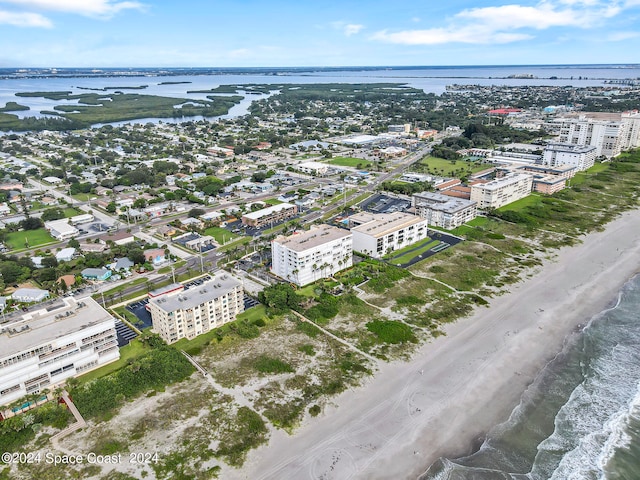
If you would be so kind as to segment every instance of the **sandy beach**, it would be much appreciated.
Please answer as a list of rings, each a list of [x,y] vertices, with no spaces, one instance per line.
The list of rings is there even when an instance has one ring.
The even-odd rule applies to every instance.
[[[268,445],[252,451],[243,469],[223,471],[223,479],[415,479],[439,456],[460,456],[468,453],[492,426],[507,419],[523,393],[544,365],[558,353],[566,336],[615,301],[620,287],[640,269],[640,243],[636,240],[640,227],[640,210],[623,215],[608,225],[606,231],[583,236],[583,244],[557,251],[557,256],[543,265],[535,275],[513,286],[511,293],[493,299],[488,307],[481,307],[470,317],[460,320],[446,329],[447,335],[423,346],[410,361],[387,364],[361,388],[343,393],[319,417],[308,421],[292,436],[280,431],[273,435]]]

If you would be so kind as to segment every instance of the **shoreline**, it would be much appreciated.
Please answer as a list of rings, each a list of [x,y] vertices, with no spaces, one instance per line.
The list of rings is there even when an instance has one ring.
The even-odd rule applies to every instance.
[[[472,453],[492,427],[506,420],[543,367],[560,352],[567,338],[596,315],[615,304],[618,292],[640,269],[640,245],[635,240],[635,232],[640,231],[640,209],[623,214],[608,224],[605,230],[585,235],[581,244],[556,250],[554,258],[546,261],[533,275],[514,285],[509,293],[492,299],[488,307],[478,307],[471,315],[446,326],[446,334],[422,346],[409,361],[386,364],[360,387],[337,396],[319,417],[307,420],[291,437],[281,431],[274,433],[267,445],[250,452],[244,467],[239,470],[223,470],[221,478],[230,479],[250,478],[267,479],[289,478],[358,479],[419,478],[439,457],[455,458]]]

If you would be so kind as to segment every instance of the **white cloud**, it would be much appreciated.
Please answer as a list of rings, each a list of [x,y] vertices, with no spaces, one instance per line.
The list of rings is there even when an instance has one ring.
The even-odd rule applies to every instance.
[[[19,13],[3,11],[0,10],[0,24],[3,24],[21,27],[30,27],[51,28],[53,25],[49,19],[41,15],[33,13],[19,12]]]
[[[450,43],[487,44],[501,44],[524,40],[532,38],[532,36],[527,34],[513,33],[493,32],[482,28],[450,29],[436,28],[434,29],[402,31],[403,32],[390,33],[383,31],[375,33],[372,37],[373,39],[385,41],[392,43],[408,45],[434,45]]]
[[[534,38],[530,30],[544,30],[555,27],[569,27],[587,29],[603,23],[607,19],[618,15],[625,10],[639,4],[640,0],[542,0],[533,6],[514,4],[496,6],[471,8],[463,10],[451,17],[449,23],[443,27],[437,28],[391,32],[384,30],[377,32],[370,38],[391,43],[411,45],[429,45],[449,43],[475,43],[486,44],[509,43]]]
[[[346,36],[350,36],[359,33],[364,27],[363,25],[357,24],[347,24],[344,28],[344,33]]]
[[[628,31],[624,32],[616,32],[609,35],[608,34],[607,40],[612,41],[621,41],[640,37],[640,32],[631,31]]]
[[[144,10],[146,5],[136,1],[91,0],[0,0],[1,3],[9,3],[17,5],[27,10],[53,11],[78,14],[84,16],[109,18],[123,10],[131,9]]]
[[[364,25],[358,24],[347,23],[343,21],[338,21],[330,23],[334,29],[342,31],[344,35],[348,37],[358,33],[364,28]]]

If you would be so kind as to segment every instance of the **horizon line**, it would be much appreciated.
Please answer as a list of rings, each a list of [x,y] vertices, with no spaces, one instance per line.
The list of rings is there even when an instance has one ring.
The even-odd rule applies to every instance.
[[[640,63],[562,63],[558,64],[472,64],[438,65],[340,65],[336,66],[324,65],[288,66],[108,66],[26,66],[10,66],[0,67],[0,70],[8,70],[43,69],[48,70],[57,69],[75,69],[79,70],[88,69],[119,70],[126,69],[154,70],[171,69],[229,69],[233,70],[246,69],[273,69],[285,70],[294,69],[298,70],[305,69],[383,69],[434,68],[476,68],[480,67],[484,68],[501,67],[610,67],[614,66],[623,67],[640,67]]]

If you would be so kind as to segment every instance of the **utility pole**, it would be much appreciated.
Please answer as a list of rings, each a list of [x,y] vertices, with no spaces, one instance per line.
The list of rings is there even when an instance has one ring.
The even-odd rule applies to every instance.
[[[174,284],[176,283],[175,276],[175,269],[173,265],[171,266],[172,274],[172,279]]]

